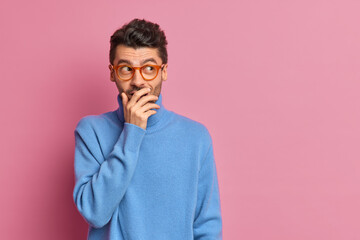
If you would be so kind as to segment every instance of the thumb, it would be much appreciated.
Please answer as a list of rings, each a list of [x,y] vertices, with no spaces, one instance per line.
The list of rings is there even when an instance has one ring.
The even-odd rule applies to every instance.
[[[121,96],[124,108],[127,104],[128,102],[128,100],[127,95],[123,92],[122,91]]]

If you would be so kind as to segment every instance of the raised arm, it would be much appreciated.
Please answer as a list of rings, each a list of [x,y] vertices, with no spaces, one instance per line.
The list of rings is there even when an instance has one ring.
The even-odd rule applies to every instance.
[[[125,122],[124,127],[112,151],[104,161],[100,161],[101,150],[97,140],[96,134],[92,128],[88,118],[86,117],[80,120],[74,132],[75,136],[75,156],[74,160],[75,182],[73,193],[73,200],[78,210],[88,224],[96,228],[100,228],[107,224],[112,217],[113,213],[123,197],[133,175],[137,162],[141,143],[146,131],[138,126],[130,123]]]
[[[198,193],[196,209],[194,219],[193,230],[194,236],[194,240],[222,240],[222,224],[221,209],[219,191],[218,181],[215,160],[214,162],[213,147],[212,142],[209,147],[208,151],[204,159],[201,164],[199,173],[198,182]]]

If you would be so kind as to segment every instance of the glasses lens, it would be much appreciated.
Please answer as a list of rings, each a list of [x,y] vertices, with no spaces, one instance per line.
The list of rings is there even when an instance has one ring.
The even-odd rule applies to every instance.
[[[148,65],[146,65],[141,68],[142,74],[145,80],[146,79],[153,79],[157,74],[158,69],[153,66],[149,65]]]
[[[121,66],[118,70],[118,74],[121,79],[130,79],[132,75],[133,71],[133,68],[129,66],[123,65],[125,66]]]

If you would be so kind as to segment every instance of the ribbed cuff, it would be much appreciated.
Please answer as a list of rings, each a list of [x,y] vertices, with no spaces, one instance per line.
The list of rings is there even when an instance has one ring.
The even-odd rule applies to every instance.
[[[127,149],[134,151],[138,151],[144,136],[145,136],[146,130],[136,125],[131,123],[125,122],[124,125],[123,132],[121,133],[123,136],[124,144],[124,148]]]

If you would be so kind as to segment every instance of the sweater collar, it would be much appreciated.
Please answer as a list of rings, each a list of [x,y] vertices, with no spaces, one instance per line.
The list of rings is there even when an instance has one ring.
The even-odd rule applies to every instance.
[[[147,129],[153,128],[154,127],[159,123],[161,119],[163,119],[168,111],[164,106],[162,103],[162,94],[160,93],[158,98],[155,103],[159,105],[161,107],[158,109],[153,109],[158,112],[148,117],[147,125]],[[118,105],[119,107],[116,111],[120,121],[123,123],[124,123],[124,119],[123,108],[122,100],[120,94],[120,92],[117,96]]]

